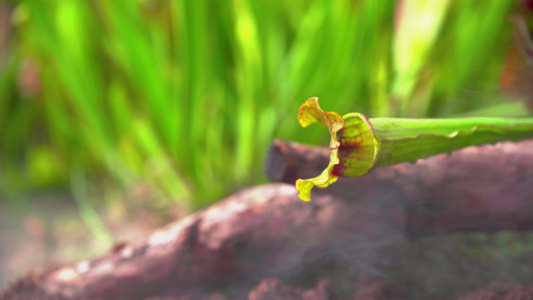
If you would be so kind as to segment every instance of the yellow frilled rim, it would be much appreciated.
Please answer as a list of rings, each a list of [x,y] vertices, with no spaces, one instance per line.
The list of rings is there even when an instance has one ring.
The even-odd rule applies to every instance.
[[[313,187],[325,188],[336,181],[341,176],[357,177],[366,174],[372,167],[374,163],[376,155],[379,150],[380,142],[379,138],[375,136],[370,122],[366,116],[358,113],[350,113],[342,117],[337,112],[325,112],[320,108],[317,97],[307,99],[300,107],[299,110],[298,120],[300,124],[304,128],[311,124],[316,123],[323,125],[327,127],[331,135],[330,146],[330,161],[328,166],[321,174],[314,178],[308,179],[298,179],[296,182],[296,187],[299,193],[299,197],[304,201],[310,201],[310,194]]]

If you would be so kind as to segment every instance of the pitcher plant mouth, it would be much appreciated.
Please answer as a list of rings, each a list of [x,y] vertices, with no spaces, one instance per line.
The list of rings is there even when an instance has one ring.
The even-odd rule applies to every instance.
[[[320,108],[317,97],[313,97],[306,100],[299,108],[298,120],[301,126],[305,128],[311,124],[316,123],[323,125],[327,127],[331,135],[330,146],[330,161],[328,166],[321,174],[316,177],[308,179],[298,179],[296,183],[296,187],[299,192],[299,197],[305,201],[310,201],[310,193],[313,187],[325,188],[336,181],[340,176],[357,177],[366,174],[373,166],[381,144],[379,137],[375,135],[372,125],[367,117],[360,113],[349,113],[341,117],[337,112],[325,112]]]
[[[327,127],[331,135],[330,146],[330,161],[328,166],[321,174],[314,178],[296,180],[296,187],[302,200],[309,201],[311,189],[315,186],[324,188],[335,182],[340,176],[353,177],[359,177],[378,167],[405,162],[415,162],[419,159],[442,153],[446,153],[469,146],[494,143],[501,141],[516,141],[533,137],[533,118],[488,118],[484,117],[474,118],[436,119],[378,118],[370,119],[360,113],[349,113],[341,117],[337,112],[324,112],[319,106],[317,96],[306,100],[299,109],[298,120],[302,127],[306,127],[314,123],[319,123]]]

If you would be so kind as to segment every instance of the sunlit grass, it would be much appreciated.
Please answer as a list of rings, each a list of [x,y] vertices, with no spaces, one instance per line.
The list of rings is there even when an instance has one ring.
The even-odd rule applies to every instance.
[[[438,4],[423,6],[421,1],[404,1],[402,14],[395,14],[396,7],[389,1],[324,1],[312,0],[134,1],[130,0],[50,1],[27,0],[18,2],[13,19],[15,30],[10,47],[0,69],[0,193],[48,186],[77,186],[75,193],[84,194],[70,177],[74,169],[95,180],[126,187],[141,182],[147,184],[159,195],[160,205],[176,202],[190,209],[200,207],[245,186],[262,182],[263,158],[270,141],[276,137],[317,144],[327,143],[323,134],[301,130],[296,119],[297,109],[302,100],[318,95],[324,108],[338,112],[359,111],[371,116],[405,116],[424,117],[456,115],[505,103],[505,99],[494,93],[503,59],[510,40],[510,24],[505,21],[513,0],[457,1],[440,0]],[[24,60],[34,63],[39,71],[40,91],[29,96],[21,92],[20,76]],[[495,95],[485,102],[459,96],[465,90]]]

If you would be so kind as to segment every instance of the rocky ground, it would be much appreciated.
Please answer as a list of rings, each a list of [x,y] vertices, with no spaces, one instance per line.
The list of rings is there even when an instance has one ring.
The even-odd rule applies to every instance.
[[[328,189],[315,192],[310,203],[300,201],[292,184],[278,183],[251,188],[238,193],[208,208],[169,224],[145,235],[116,245],[98,257],[50,268],[41,272],[35,272],[15,282],[0,295],[0,299],[157,299],[173,300],[220,299],[315,299],[533,299],[533,188],[533,141],[463,149],[449,156],[441,155],[413,164],[402,164],[381,169],[361,178],[340,180]],[[291,182],[294,177],[308,177],[327,162],[327,150],[309,148],[295,144],[280,143],[272,147],[268,161],[267,173],[272,180]]]

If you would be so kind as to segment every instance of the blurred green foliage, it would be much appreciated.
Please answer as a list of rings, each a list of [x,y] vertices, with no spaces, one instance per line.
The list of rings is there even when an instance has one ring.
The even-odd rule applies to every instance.
[[[264,155],[273,137],[326,145],[329,136],[313,130],[302,130],[297,123],[297,108],[307,97],[318,96],[324,109],[341,112],[360,111],[373,117],[384,116],[439,117],[466,113],[499,105],[496,114],[505,111],[507,101],[498,94],[498,79],[511,36],[510,24],[505,20],[516,2],[509,0],[440,0],[436,1],[304,0],[200,0],[196,1],[116,0],[73,1],[69,0],[28,0],[13,2],[11,41],[0,62],[0,193],[4,194],[42,187],[71,187],[81,196],[87,180],[102,190],[111,186],[128,187],[146,183],[159,199],[176,201],[189,209],[202,206],[242,187],[264,181],[262,173]]]

